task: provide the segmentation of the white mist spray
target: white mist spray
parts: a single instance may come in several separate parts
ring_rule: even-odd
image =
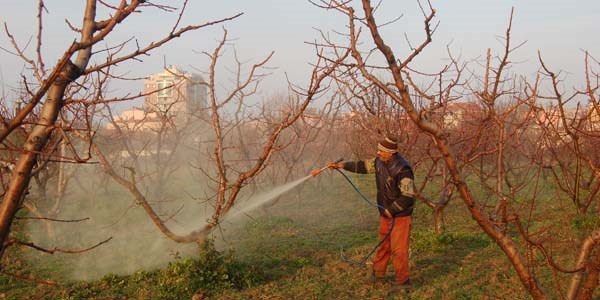
[[[230,221],[234,220],[241,215],[244,215],[251,211],[256,209],[269,202],[275,199],[279,196],[291,190],[297,186],[301,184],[313,176],[309,175],[292,182],[291,182],[275,188],[269,191],[258,194],[251,197],[247,200],[241,203],[239,208],[237,209],[234,207],[232,211],[226,216],[225,220]]]

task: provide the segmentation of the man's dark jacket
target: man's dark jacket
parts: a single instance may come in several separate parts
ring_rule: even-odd
[[[414,203],[414,175],[412,169],[408,163],[403,157],[396,153],[392,157],[388,162],[385,162],[378,157],[374,159],[349,162],[343,162],[343,169],[356,173],[364,174],[375,173],[377,190],[377,202],[379,206],[379,211],[381,216],[385,216],[383,207],[389,211],[393,217],[402,216],[408,216],[412,214]]]

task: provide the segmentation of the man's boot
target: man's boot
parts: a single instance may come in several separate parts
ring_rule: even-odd
[[[367,275],[365,279],[365,283],[370,284],[380,283],[384,283],[385,282],[385,278],[383,277],[377,277],[371,272],[367,272]]]
[[[388,295],[391,295],[396,294],[402,291],[409,291],[412,286],[410,280],[408,280],[402,283],[394,283],[393,285],[388,292]]]

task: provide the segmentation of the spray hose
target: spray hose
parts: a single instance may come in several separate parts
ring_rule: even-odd
[[[344,248],[343,246],[340,246],[340,256],[342,260],[348,263],[356,265],[363,265],[368,258],[389,238],[393,229],[395,221],[395,217],[392,217],[390,228],[386,234],[369,253],[357,261],[350,258],[345,255]],[[361,197],[365,201],[370,205],[379,208],[386,210],[384,207],[374,202],[369,200],[356,186],[347,175],[340,170],[336,169],[346,180]]]
[[[393,216],[390,227],[384,238],[380,240],[374,248],[366,255],[359,260],[354,260],[350,258],[345,255],[344,247],[340,244],[340,256],[342,260],[348,263],[355,265],[364,265],[365,262],[385,241],[390,236],[394,226],[395,219]],[[337,167],[336,169],[346,180],[361,197],[367,203],[372,206],[385,210],[385,208],[377,203],[369,200],[358,188],[346,174],[339,169]],[[313,177],[317,175],[322,171],[330,167],[327,166],[320,169],[313,171],[311,174]],[[339,163],[344,160],[341,158],[333,163]]]

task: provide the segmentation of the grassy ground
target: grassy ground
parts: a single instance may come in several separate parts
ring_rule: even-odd
[[[198,299],[512,299],[530,299],[517,278],[508,260],[493,241],[482,233],[466,211],[460,199],[454,199],[446,210],[446,232],[440,236],[431,231],[433,224],[431,211],[422,205],[417,207],[414,215],[411,239],[411,279],[413,286],[410,292],[387,296],[391,283],[364,283],[370,265],[355,265],[345,262],[340,255],[341,249],[350,259],[359,260],[369,252],[376,243],[377,210],[366,203],[336,174],[311,181],[286,194],[272,206],[254,212],[243,222],[226,226],[220,231],[215,232],[215,245],[207,243],[201,252],[191,258],[175,258],[166,267],[150,270],[140,270],[129,275],[108,274],[99,280],[81,281],[65,281],[61,275],[69,266],[59,260],[49,263],[43,260],[23,259],[20,263],[25,275],[62,281],[60,286],[39,285],[7,276],[0,276],[0,299],[190,299],[195,294]],[[370,199],[374,199],[373,179],[366,176],[353,178]]]

